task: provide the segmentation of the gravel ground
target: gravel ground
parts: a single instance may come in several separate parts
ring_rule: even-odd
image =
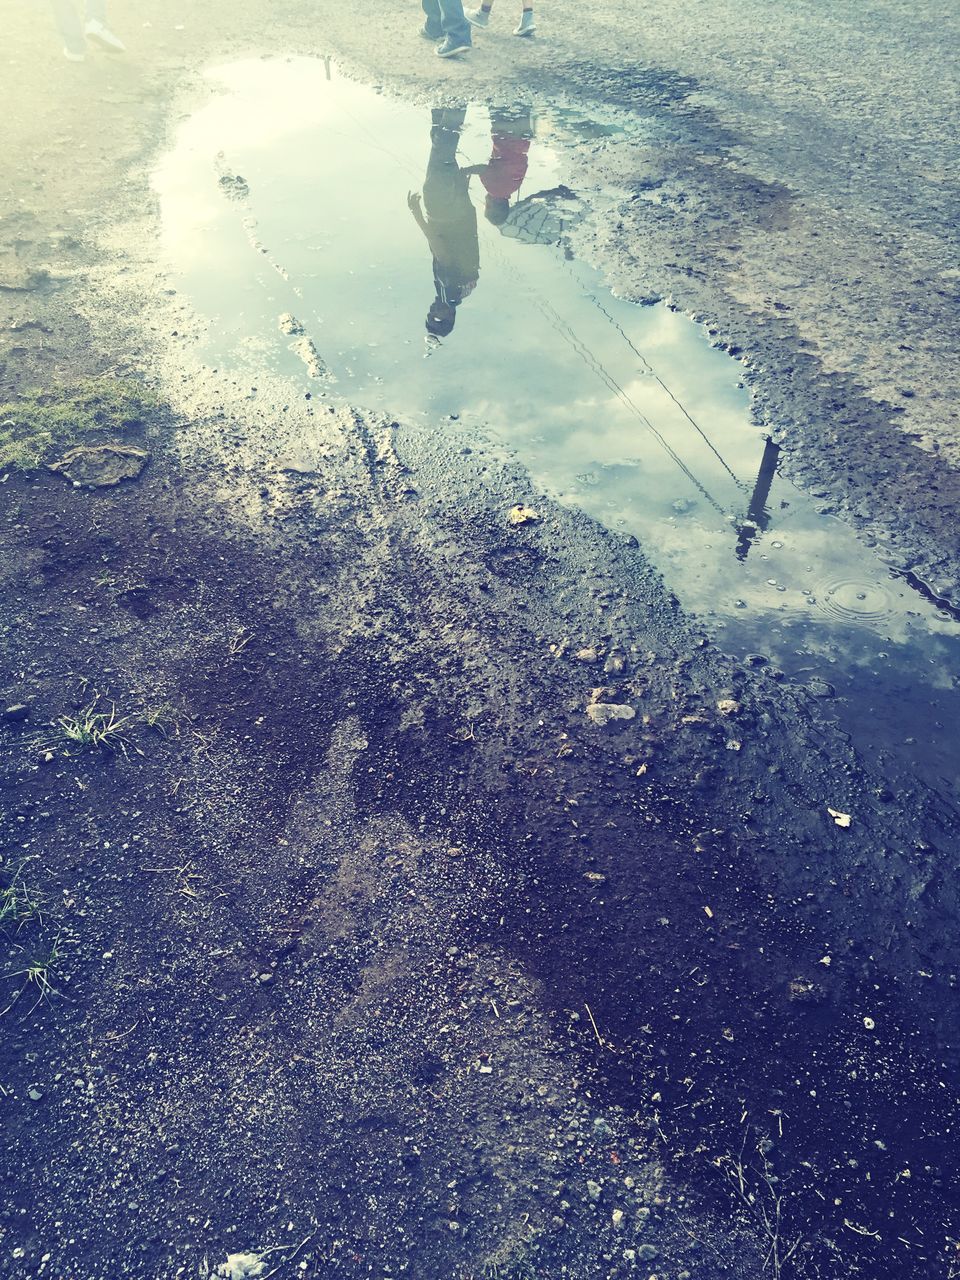
[[[417,4],[320,11],[308,31],[301,3],[274,5],[268,29],[251,4],[128,6],[126,61],[64,64],[39,10],[10,2],[1,151],[15,160],[0,223],[3,397],[105,374],[159,395],[130,438],[153,454],[139,484],[96,494],[42,471],[13,471],[3,483],[4,706],[25,706],[2,724],[4,888],[25,855],[37,901],[7,932],[7,992],[26,956],[57,955],[51,997],[8,1010],[0,1058],[7,1204],[0,1217],[0,1274],[67,1278],[248,1275],[649,1277],[951,1275],[954,1261],[957,817],[941,798],[870,772],[810,694],[762,665],[739,668],[685,620],[638,548],[534,494],[540,520],[513,530],[505,512],[527,493],[524,475],[391,420],[285,404],[285,390],[263,379],[255,404],[225,377],[199,374],[171,333],[187,319],[163,287],[147,173],[171,123],[210,93],[201,70],[212,58],[334,51],[348,68],[421,100],[523,96],[619,112],[625,134],[572,148],[567,159],[595,210],[577,245],[629,297],[669,296],[746,355],[758,413],[784,443],[791,473],[892,545],[946,598],[956,584],[955,235],[952,206],[957,14],[948,8],[768,6],[670,7],[551,5],[533,42],[508,37],[509,11],[464,64],[440,64],[417,34]],[[122,750],[74,749],[57,733],[93,702],[127,716]],[[602,730],[585,711],[594,697],[632,705],[635,719]],[[850,830],[830,821],[827,804],[856,815]],[[732,715],[743,750],[726,750]]]

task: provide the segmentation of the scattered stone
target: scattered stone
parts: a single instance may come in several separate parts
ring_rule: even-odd
[[[31,1100],[35,1102],[39,1101],[44,1097],[43,1092],[35,1087],[31,1087],[28,1092],[28,1095]]]
[[[48,469],[54,473],[61,474],[76,484],[89,487],[112,487],[127,479],[133,480],[140,476],[150,456],[147,451],[131,446],[111,444],[94,446],[77,446],[71,449],[58,461],[49,465]]]
[[[614,1228],[619,1228],[622,1226],[624,1219],[624,1211],[618,1208],[613,1210],[611,1217],[612,1219],[612,1224]]]
[[[796,1003],[814,1005],[821,1003],[825,997],[824,989],[820,984],[801,976],[790,981],[788,985],[788,996],[791,1001]]]
[[[651,1244],[642,1244],[637,1247],[636,1257],[639,1261],[646,1262],[652,1261],[658,1257],[659,1251],[656,1247]]]
[[[26,703],[17,703],[5,708],[2,714],[2,718],[6,721],[11,722],[17,722],[25,720],[29,715],[30,708]]]
[[[586,1184],[589,1201],[594,1202],[599,1201],[602,1191],[601,1185],[592,1180],[588,1180]]]
[[[249,185],[242,175],[229,173],[223,173],[219,180],[220,189],[228,198],[240,201],[246,200],[250,194]]]
[[[818,677],[814,677],[809,680],[806,687],[813,696],[826,699],[836,697],[836,692],[835,687],[825,680]]]
[[[629,721],[635,718],[636,712],[634,708],[624,704],[596,703],[587,706],[586,711],[588,718],[599,727],[604,727],[613,722],[620,721]]]
[[[289,344],[289,350],[301,360],[309,377],[330,382],[337,380],[327,367],[312,339],[304,335],[299,337]]]
[[[298,475],[311,475],[316,473],[318,467],[311,459],[305,456],[295,456],[281,458],[277,463],[277,470],[283,473]]]
[[[852,816],[834,809],[828,806],[827,811],[837,826],[845,829],[850,827],[852,822]]]
[[[592,664],[597,662],[599,658],[599,654],[596,648],[592,646],[588,646],[581,649],[577,652],[576,657],[578,661],[588,664]]]
[[[0,279],[0,290],[12,292],[30,292],[41,288],[50,283],[50,272],[45,269],[35,269],[19,266],[6,268],[3,275]]]
[[[254,1280],[258,1277],[262,1276],[266,1268],[265,1264],[259,1255],[252,1252],[229,1254],[225,1263],[220,1264],[214,1273],[218,1280]]]
[[[278,324],[280,332],[288,336],[299,336],[305,333],[304,326],[295,316],[290,313],[284,313],[279,318]]]
[[[621,654],[610,654],[606,660],[603,671],[607,674],[620,674],[626,669],[626,660]]]
[[[510,526],[515,527],[537,521],[541,518],[536,510],[522,504],[518,504],[510,509],[507,517],[507,521]]]
[[[729,698],[719,699],[716,705],[720,714],[724,716],[730,716],[736,714],[740,709],[740,705],[736,700]]]

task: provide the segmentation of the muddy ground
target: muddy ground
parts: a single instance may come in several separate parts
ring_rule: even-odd
[[[628,297],[670,296],[746,356],[758,414],[785,443],[788,471],[882,541],[945,600],[956,588],[955,372],[947,362],[955,308],[946,132],[949,14],[875,5],[866,38],[834,16],[829,40],[803,16],[782,14],[780,66],[717,6],[704,24],[691,4],[626,20],[602,6],[584,35],[581,10],[562,2],[536,42],[488,41],[465,67],[440,64],[415,34],[416,4],[319,14],[306,32],[302,4],[275,5],[268,28],[251,6],[170,2],[160,18],[143,4],[126,11],[129,57],[68,67],[33,7],[9,5],[2,132],[2,401],[56,388],[60,409],[33,403],[62,447],[92,378],[117,401],[99,435],[151,453],[139,481],[92,491],[39,467],[9,466],[2,479],[3,708],[2,864],[6,897],[0,1097],[4,1134],[0,1274],[64,1278],[250,1275],[473,1277],[951,1276],[956,1271],[957,817],[952,796],[919,787],[904,760],[882,773],[857,756],[825,703],[762,660],[738,665],[687,619],[635,544],[538,495],[511,465],[465,451],[450,423],[399,434],[392,420],[298,400],[265,376],[256,390],[177,374],[176,311],[157,261],[149,168],[172,122],[211,91],[200,74],[212,58],[333,52],[348,69],[420,99],[500,94],[618,105],[642,121],[650,143],[597,141],[570,158],[596,202],[576,244]],[[597,726],[588,705],[630,705],[635,718]],[[912,86],[890,105],[891,41]],[[508,510],[530,502],[540,518],[512,527]]]

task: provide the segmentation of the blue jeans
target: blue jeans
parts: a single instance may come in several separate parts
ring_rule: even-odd
[[[422,0],[422,7],[426,17],[427,30],[438,31],[458,43],[468,46],[472,44],[471,27],[464,14],[462,0]]]
[[[85,39],[83,29],[83,21],[72,0],[51,0],[51,5],[57,25],[66,44],[73,52],[82,52],[85,47]],[[106,0],[87,0],[81,7],[87,20],[106,22]]]

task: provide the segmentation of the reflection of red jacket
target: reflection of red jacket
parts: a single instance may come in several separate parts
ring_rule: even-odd
[[[519,190],[527,173],[530,140],[512,134],[493,134],[493,148],[490,160],[480,175],[481,181],[490,196],[499,199],[507,199]]]

